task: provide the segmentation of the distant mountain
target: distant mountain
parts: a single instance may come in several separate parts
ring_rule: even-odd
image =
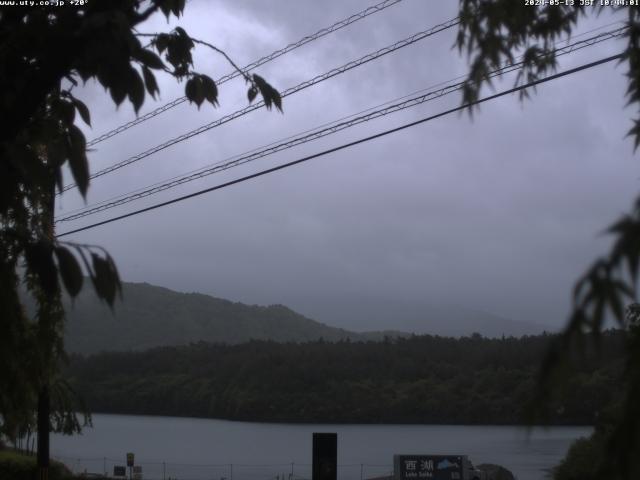
[[[272,340],[278,342],[302,342],[322,339],[332,342],[349,338],[354,341],[381,340],[385,337],[407,336],[413,333],[455,337],[468,336],[476,331],[486,337],[517,336],[542,333],[544,326],[515,322],[485,313],[455,307],[439,308],[427,305],[398,302],[385,302],[379,299],[340,301],[331,298],[312,311],[310,315],[328,323],[346,326],[349,330],[330,326],[302,315],[283,305],[258,306],[244,304],[197,293],[182,293],[144,283],[125,283],[123,285],[123,301],[117,301],[113,312],[99,300],[89,285],[75,300],[65,302],[68,315],[65,339],[67,351],[85,354],[107,351],[143,350],[159,346],[174,346],[200,342],[236,344],[252,340]]]
[[[486,312],[443,303],[393,300],[389,299],[369,297],[358,298],[350,296],[339,298],[324,299],[320,301],[306,300],[292,307],[297,310],[317,320],[358,332],[370,330],[381,331],[391,329],[397,331],[455,337],[468,336],[475,332],[487,337],[535,335],[556,330],[548,325],[511,320]]]
[[[182,293],[144,283],[123,283],[123,301],[116,304],[113,312],[99,300],[90,287],[84,289],[73,303],[67,302],[68,319],[66,325],[65,343],[68,351],[86,354],[104,351],[142,350],[158,346],[181,345],[202,341],[235,344],[255,339],[283,342],[301,342],[323,338],[328,341],[335,341],[349,337],[354,340],[364,339],[359,334],[338,328],[334,328],[307,318],[282,305],[260,306],[243,304],[196,293]]]

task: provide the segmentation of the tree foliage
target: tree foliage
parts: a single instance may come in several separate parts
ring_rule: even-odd
[[[67,166],[81,195],[85,196],[89,187],[89,167],[85,137],[77,123],[91,124],[91,112],[74,90],[79,84],[94,81],[102,85],[116,106],[128,101],[138,113],[147,95],[154,97],[159,91],[156,75],[161,72],[185,83],[185,96],[199,107],[206,101],[215,106],[218,101],[217,86],[210,77],[194,69],[192,52],[196,45],[206,45],[225,55],[213,46],[192,38],[179,26],[168,32],[141,35],[137,28],[158,11],[168,17],[181,17],[186,0],[91,0],[80,5],[54,6],[15,6],[0,10],[0,231],[0,416],[0,428],[11,435],[34,404],[36,392],[54,376],[63,353],[61,338],[64,318],[60,297],[63,288],[73,297],[83,288],[83,276],[87,276],[99,297],[112,307],[120,291],[120,282],[114,259],[101,247],[56,241],[52,223],[53,207],[56,191],[62,191],[63,169]],[[282,109],[280,94],[258,75],[242,72],[249,85],[249,96],[259,91],[267,105]],[[21,281],[39,305],[36,321],[28,319],[19,294]],[[142,38],[152,36],[150,43],[143,45]]]
[[[162,347],[140,352],[103,353],[85,357],[73,355],[66,374],[94,412],[193,416],[255,421],[465,424],[523,424],[526,405],[536,389],[535,372],[554,335],[496,339],[484,338],[478,335],[456,339],[425,335],[374,342],[334,342],[280,343],[256,340],[236,345],[195,344],[181,347]],[[604,334],[600,362],[592,348],[584,361],[573,363],[573,377],[566,383],[563,394],[548,403],[549,421],[554,424],[593,424],[609,402],[620,399],[625,333],[613,330]]]
[[[517,54],[523,54],[523,66],[516,81],[531,81],[539,78],[558,67],[555,55],[546,53],[561,35],[571,34],[581,18],[601,12],[604,7],[584,7],[577,1],[571,6],[550,5],[533,7],[508,0],[460,0],[460,26],[456,45],[470,56],[471,70],[463,92],[465,102],[476,100],[483,86],[491,83],[487,74],[505,62],[513,62]],[[623,327],[627,326],[625,319],[625,305],[636,297],[640,249],[640,195],[630,213],[617,220],[607,231],[614,236],[613,245],[608,253],[595,260],[575,285],[571,312],[568,323],[563,333],[550,348],[543,362],[535,404],[541,404],[565,378],[564,366],[571,351],[582,348],[585,338],[599,343],[604,321],[610,315]],[[607,472],[607,478],[632,478],[631,466],[638,460],[634,456],[640,440],[640,416],[638,411],[640,388],[640,344],[636,339],[627,345],[628,374],[625,380],[626,395],[608,441],[608,454],[603,456],[602,468]],[[633,140],[636,149],[640,143],[640,8],[607,6],[625,12],[627,19],[626,42],[621,61],[627,65],[628,86],[626,96],[629,104],[636,112],[628,134]]]
[[[17,452],[7,449],[5,450],[0,450],[0,478],[7,480],[18,479],[33,479],[38,478],[38,470],[35,457],[21,454]],[[52,461],[48,474],[48,480],[77,480],[78,477],[71,472],[64,464],[56,461]]]

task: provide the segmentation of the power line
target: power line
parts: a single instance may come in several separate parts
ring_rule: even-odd
[[[424,89],[366,110],[287,138],[278,142],[274,142],[265,147],[252,150],[197,170],[97,204],[70,212],[65,216],[56,220],[56,223],[71,221],[104,211],[175,187],[261,158],[330,135],[362,123],[406,109],[414,107],[460,90],[466,82],[456,82],[435,90],[428,91]],[[628,27],[621,27],[574,43],[554,50],[542,55],[547,56],[553,53],[556,57],[564,55],[602,42],[623,35]],[[489,74],[488,78],[493,78],[520,69],[523,62],[512,63],[495,70]]]
[[[404,39],[331,70],[299,84],[280,93],[282,98],[286,97],[374,60],[383,56],[427,38],[435,34],[453,27],[459,23],[458,17],[448,21],[412,35]],[[141,160],[171,146],[181,142],[247,114],[264,106],[264,100],[222,117],[217,120],[181,135],[126,159],[91,175],[90,180],[107,174]],[[76,184],[70,184],[62,188],[64,192],[76,187]]]
[[[540,79],[523,84],[501,92],[421,119],[350,142],[271,168],[186,195],[179,197],[99,222],[59,234],[57,237],[61,237],[87,230],[179,202],[256,178],[323,156],[400,131],[462,110],[476,105],[544,83],[584,70],[622,58],[623,54],[621,53],[592,62]]]
[[[382,11],[389,7],[398,3],[403,0],[385,0],[379,3],[352,15],[301,39],[248,64],[240,69],[244,72],[254,69],[304,45],[343,28],[368,16]],[[146,121],[171,109],[185,102],[187,97],[183,96],[157,108],[133,120],[119,126],[87,142],[88,147],[95,145],[124,131]],[[240,71],[234,70],[216,80],[218,86],[240,75]]]
[[[207,170],[216,165],[230,161],[244,155],[257,152],[300,135],[310,133],[317,129],[329,126],[365,113],[389,104],[403,100],[415,95],[467,78],[469,74],[464,74],[445,81],[439,82],[430,86],[410,93],[398,98],[367,108],[363,110],[317,126],[270,143],[239,154],[234,155],[225,159],[191,171],[171,177],[147,186],[136,189],[125,194],[117,195],[101,201],[93,203],[92,205],[70,210],[67,214],[73,214],[79,212],[120,199],[125,196],[132,195],[163,184]],[[573,51],[613,38],[622,36],[628,28],[623,21],[614,21],[571,36],[569,39],[557,40],[553,45],[557,47],[553,51],[557,57],[569,52],[565,49]],[[623,25],[616,29],[560,48],[556,46],[573,39],[577,39],[612,26],[613,25]],[[516,65],[521,65],[521,60]],[[504,66],[495,71],[501,70]]]

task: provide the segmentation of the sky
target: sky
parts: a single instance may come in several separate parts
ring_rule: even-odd
[[[115,259],[123,281],[152,283],[183,292],[199,292],[252,304],[283,304],[328,324],[366,330],[368,317],[381,305],[447,305],[484,312],[514,320],[560,327],[566,321],[573,283],[598,255],[605,254],[612,238],[602,233],[619,216],[629,210],[638,191],[640,172],[627,133],[633,112],[625,106],[625,66],[611,63],[540,85],[529,101],[510,95],[485,103],[472,119],[467,113],[456,113],[262,177],[134,217],[72,235],[64,239],[104,246]],[[458,30],[454,27],[283,99],[283,112],[258,110],[91,182],[86,204],[91,205],[228,158],[460,76],[468,71],[468,58],[452,47]],[[373,1],[189,1],[181,19],[168,23],[163,16],[152,17],[141,32],[168,31],[176,25],[222,49],[241,66],[377,3]],[[406,0],[287,54],[254,70],[281,91],[456,16],[457,2]],[[453,94],[105,212],[57,225],[58,234],[265,169],[458,106],[462,96]],[[95,146],[89,156],[92,173],[246,106],[246,86],[240,78],[220,85],[219,108],[183,104]],[[89,140],[135,117],[129,104],[116,108],[100,85],[89,83],[75,94],[92,108],[92,128],[83,128]],[[620,52],[623,43],[612,40],[560,58],[560,71]],[[194,68],[217,79],[231,70],[225,58],[210,50],[197,48]],[[141,115],[182,95],[184,85],[159,76],[161,99],[146,99]],[[599,18],[584,19],[573,36],[596,29],[590,36],[617,27],[611,23],[623,18],[605,10]],[[58,199],[56,218],[86,205],[74,189]],[[494,84],[497,91],[512,87],[514,75],[508,75]],[[354,319],[351,323],[339,314],[347,306]]]

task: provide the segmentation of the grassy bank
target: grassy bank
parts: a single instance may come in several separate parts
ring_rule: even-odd
[[[29,455],[10,449],[4,449],[0,451],[0,479],[5,480],[38,480],[38,475],[36,456]],[[61,462],[50,461],[49,480],[77,480],[84,477],[73,474],[66,466],[64,466]]]

